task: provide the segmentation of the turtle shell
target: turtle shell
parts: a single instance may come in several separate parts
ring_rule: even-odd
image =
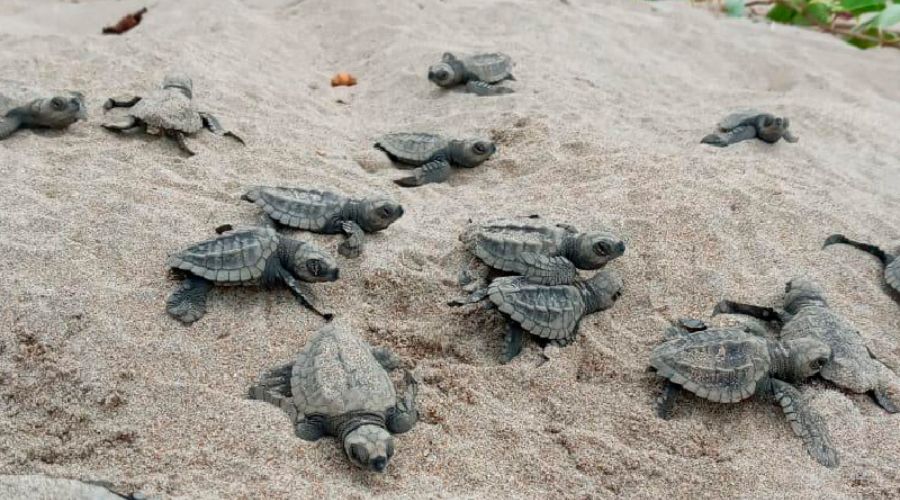
[[[650,362],[660,375],[702,398],[721,403],[737,402],[750,397],[757,391],[758,382],[769,374],[771,362],[766,339],[737,328],[706,330],[676,337],[661,344],[652,351]]]
[[[167,265],[172,268],[188,272],[219,284],[254,284],[260,279],[270,258],[277,258],[276,252],[280,237],[273,228],[260,227],[234,231],[213,239],[198,243],[169,257]]]
[[[749,121],[754,121],[756,117],[766,113],[756,110],[744,110],[730,114],[721,120],[718,124],[719,129],[726,132],[731,130]]]
[[[396,133],[383,136],[377,140],[375,147],[384,151],[393,160],[414,165],[420,165],[427,162],[448,146],[449,141],[437,135],[421,133]]]
[[[560,246],[566,233],[565,229],[557,227],[524,224],[513,220],[498,220],[482,224],[469,226],[461,237],[467,249],[489,266],[499,270],[520,274],[524,274],[526,265],[519,257],[525,252],[549,256],[560,255]]]
[[[202,120],[192,101],[178,89],[163,89],[155,91],[148,96],[143,98],[129,110],[129,114],[143,121],[150,127],[166,130],[173,130],[191,134],[200,130],[203,125]]]
[[[470,56],[464,59],[464,65],[469,72],[476,76],[478,80],[489,83],[495,83],[503,80],[507,78],[511,75],[512,65],[512,60],[508,55],[501,53],[487,53]]]
[[[348,200],[343,196],[330,192],[316,190],[296,188],[256,186],[251,188],[243,195],[243,199],[250,201],[261,207],[272,219],[290,227],[317,232],[329,230],[336,230],[335,223],[339,218],[344,205]]]
[[[505,314],[512,320],[520,324],[523,329],[536,336],[553,340],[573,338],[578,325],[586,310],[586,305],[578,288],[572,285],[563,285],[551,286],[535,284],[520,276],[496,278],[488,288],[489,299]]]
[[[885,266],[884,276],[886,281],[895,291],[900,292],[900,258],[896,257]]]
[[[291,392],[299,413],[306,415],[317,414],[332,416],[361,411],[383,414],[397,403],[394,387],[387,373],[374,357],[368,344],[348,330],[330,323],[317,332],[298,355],[292,369]]]

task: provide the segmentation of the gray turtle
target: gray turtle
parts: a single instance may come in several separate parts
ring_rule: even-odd
[[[86,118],[86,111],[83,95],[79,92],[72,92],[67,95],[60,95],[53,97],[33,99],[26,104],[8,110],[0,121],[0,140],[6,139],[19,129],[28,128],[41,128],[64,129],[75,122]]]
[[[460,306],[488,299],[507,319],[507,331],[505,337],[505,350],[502,360],[508,362],[520,353],[524,339],[524,332],[562,347],[574,341],[577,335],[579,324],[583,316],[611,308],[621,294],[623,283],[616,273],[606,270],[602,270],[589,279],[575,281],[570,284],[553,286],[536,284],[521,276],[510,276],[497,278],[486,288],[461,301],[450,301],[449,306]]]
[[[104,481],[86,481],[35,474],[28,474],[24,475],[0,475],[0,498],[6,499],[33,500],[146,500],[148,496],[140,492],[125,494],[116,492],[114,486]]]
[[[788,118],[777,117],[772,114],[751,110],[731,114],[724,118],[718,125],[719,132],[708,135],[701,140],[702,143],[720,147],[724,147],[737,142],[757,138],[765,142],[774,143],[783,137],[786,142],[794,143],[800,140],[789,131],[790,122]]]
[[[501,219],[479,224],[470,224],[460,236],[465,248],[491,268],[501,271],[521,275],[538,284],[553,285],[572,283],[578,276],[577,270],[596,270],[624,254],[625,245],[621,238],[609,231],[580,232],[573,227],[565,224],[548,225],[527,221],[511,219],[505,220]]]
[[[419,186],[428,183],[442,182],[449,177],[452,165],[470,168],[478,166],[492,156],[496,150],[496,145],[491,141],[483,139],[449,140],[436,135],[423,133],[395,133],[380,137],[374,146],[387,154],[391,160],[403,164],[414,166],[413,175],[394,181],[400,185],[406,187]]]
[[[493,85],[505,80],[516,80],[511,73],[513,64],[511,59],[508,55],[501,53],[488,53],[459,57],[448,52],[443,54],[441,62],[430,67],[428,74],[428,79],[439,86],[446,88],[464,84],[467,90],[481,96],[487,96],[512,93],[512,89],[505,87]]]
[[[192,157],[195,153],[187,146],[186,135],[191,135],[205,128],[217,135],[230,137],[244,145],[243,140],[232,132],[225,130],[213,115],[198,110],[193,101],[193,90],[192,79],[183,75],[173,74],[165,77],[161,89],[153,92],[147,97],[132,96],[107,99],[103,109],[109,110],[115,107],[130,108],[128,114],[116,122],[104,124],[104,128],[116,132],[131,132],[142,130],[153,135],[165,135],[174,139],[182,150]]]
[[[241,198],[246,201],[252,202],[261,207],[269,218],[281,224],[291,227],[319,233],[330,234],[344,233],[349,237],[339,246],[339,253],[346,257],[356,257],[360,255],[364,242],[365,234],[384,230],[404,214],[402,206],[391,199],[379,197],[356,199],[332,192],[297,188],[256,186],[250,188]]]
[[[884,267],[884,278],[886,282],[895,292],[900,293],[900,259],[897,255],[889,254],[877,246],[848,239],[844,235],[836,234],[827,238],[823,246],[823,248],[833,244],[846,244],[871,254],[878,258]]]
[[[310,339],[294,361],[264,372],[250,389],[249,398],[268,402],[286,411],[291,418],[297,437],[313,442],[326,435],[338,437],[346,454],[354,465],[369,471],[384,472],[394,452],[393,434],[405,433],[413,427],[419,417],[416,406],[417,382],[407,370],[405,378],[406,388],[399,400],[387,371],[400,367],[400,360],[386,348],[374,348],[349,331],[329,323]]]
[[[188,324],[200,319],[206,312],[206,297],[213,285],[228,286],[258,286],[269,289],[285,284],[299,301],[324,318],[330,319],[332,315],[317,310],[315,297],[306,283],[335,281],[339,275],[339,269],[334,259],[311,243],[294,240],[280,235],[272,227],[253,227],[232,230],[221,236],[195,244],[168,257],[167,264],[176,274],[185,276],[182,284],[168,299],[166,311],[176,319]]]
[[[770,341],[763,337],[764,332],[746,326],[738,327],[703,329],[692,332],[687,328],[669,329],[669,339],[654,349],[650,356],[650,365],[667,383],[662,396],[658,401],[657,414],[664,418],[670,416],[675,397],[681,388],[707,400],[723,403],[736,403],[755,395],[768,396],[779,403],[795,434],[803,440],[809,454],[821,464],[831,467],[838,466],[838,456],[832,445],[827,427],[822,417],[806,404],[799,391],[790,383],[801,381],[816,374],[831,356],[831,350],[825,343],[813,338],[801,338],[780,342]]]
[[[795,278],[787,283],[784,299],[784,311],[725,300],[716,305],[714,313],[744,314],[766,321],[771,321],[780,327],[781,340],[790,341],[808,337],[818,339],[829,346],[834,355],[822,369],[820,374],[823,378],[848,391],[859,393],[872,393],[879,404],[890,413],[900,412],[900,378],[872,355],[858,331],[850,322],[830,309],[820,286],[813,281],[803,278]]]

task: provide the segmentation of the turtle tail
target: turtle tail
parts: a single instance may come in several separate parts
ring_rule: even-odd
[[[881,261],[883,265],[888,265],[894,258],[877,246],[852,240],[847,238],[841,234],[835,234],[828,237],[825,241],[823,247],[824,248],[833,244],[846,244],[875,256]]]

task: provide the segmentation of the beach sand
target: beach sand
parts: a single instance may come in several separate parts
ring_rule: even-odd
[[[855,323],[873,353],[900,372],[900,307],[886,292],[877,260],[846,246],[820,248],[826,236],[837,231],[895,249],[900,242],[900,50],[858,50],[835,38],[808,30],[728,19],[681,3],[624,1],[248,0],[152,2],[142,24],[124,36],[101,36],[100,28],[145,5],[139,1],[6,0],[0,7],[1,77],[52,90],[84,91],[91,117],[63,131],[20,132],[0,144],[0,472],[109,481],[121,490],[180,498],[369,498],[842,497],[900,496],[900,416],[886,414],[868,395],[851,395],[821,380],[802,385],[803,393],[826,418],[843,463],[832,470],[811,460],[776,406],[762,401],[721,406],[685,396],[671,421],[658,420],[651,407],[661,385],[645,368],[668,323],[681,316],[706,317],[722,297],[775,306],[789,277],[805,274],[822,282],[832,307]],[[322,323],[284,291],[215,290],[206,317],[187,328],[165,315],[164,301],[175,285],[164,265],[167,254],[214,235],[216,225],[254,223],[258,209],[238,198],[246,186],[258,184],[327,188],[353,195],[384,193],[402,202],[407,214],[387,230],[369,238],[362,259],[340,259],[341,280],[314,288],[343,321],[372,344],[389,346],[408,360],[420,382],[420,423],[396,440],[397,452],[386,475],[367,474],[351,466],[334,438],[310,444],[294,437],[287,417],[276,407],[244,398],[259,372],[291,358]],[[547,363],[534,342],[510,365],[499,364],[504,326],[495,312],[445,306],[460,293],[456,275],[466,258],[457,237],[468,221],[531,214],[583,228],[611,227],[627,238],[628,252],[609,266],[623,277],[626,290],[613,309],[586,317],[575,345],[553,352]],[[196,102],[248,141],[246,147],[204,132],[189,140],[198,155],[185,159],[171,141],[146,136],[118,137],[102,129],[102,102],[111,95],[150,93],[170,70],[193,76]],[[456,170],[447,183],[402,190],[391,181],[405,175],[370,146],[379,135],[400,130],[493,138],[500,151],[480,168]],[[428,66],[446,52],[504,51],[516,60],[514,94],[490,99],[439,89],[425,79]],[[722,150],[698,143],[726,113],[752,107],[790,116],[799,144],[744,142]],[[295,233],[335,253],[341,237]],[[329,78],[344,70],[358,77],[358,86],[331,88]]]

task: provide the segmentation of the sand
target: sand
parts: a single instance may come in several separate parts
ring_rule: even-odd
[[[24,131],[0,143],[0,474],[39,474],[106,481],[127,490],[177,498],[508,498],[896,496],[900,493],[900,416],[887,414],[866,395],[852,395],[820,380],[803,386],[803,392],[827,420],[843,464],[827,470],[808,457],[776,406],[759,401],[727,406],[685,399],[670,422],[657,419],[651,409],[659,383],[644,367],[668,322],[680,316],[706,316],[721,297],[774,305],[787,278],[803,273],[823,283],[833,307],[857,325],[871,350],[896,371],[900,370],[900,307],[886,294],[876,260],[842,245],[820,250],[823,239],[835,230],[896,249],[900,235],[900,140],[900,50],[859,51],[826,34],[725,18],[673,2],[505,1],[156,1],[140,26],[124,36],[100,36],[100,28],[145,5],[139,1],[7,0],[0,7],[0,64],[4,77],[50,89],[85,91],[92,116],[63,133]],[[351,194],[384,193],[402,202],[407,214],[387,231],[371,237],[361,260],[340,259],[342,280],[315,288],[346,324],[374,344],[389,346],[408,359],[420,381],[421,422],[397,440],[397,454],[385,476],[354,470],[332,438],[309,444],[294,438],[287,418],[277,408],[243,397],[259,371],[290,358],[322,323],[283,292],[215,291],[206,318],[185,328],[164,314],[164,301],[175,285],[163,265],[167,254],[211,235],[222,223],[253,223],[258,211],[238,196],[253,183],[328,188]],[[534,342],[511,365],[499,365],[503,321],[486,311],[449,309],[463,252],[456,237],[469,219],[536,214],[583,228],[611,226],[629,241],[626,255],[609,266],[624,277],[626,292],[611,310],[585,318],[578,341],[545,362]],[[150,92],[170,69],[192,75],[197,103],[247,140],[247,147],[203,133],[190,140],[198,156],[183,158],[171,142],[150,137],[117,137],[101,129],[103,100],[112,95]],[[477,169],[456,171],[447,183],[406,190],[391,181],[404,175],[370,146],[380,133],[417,130],[492,137],[500,144],[497,156]],[[439,90],[425,79],[426,68],[445,51],[499,50],[515,58],[516,93],[495,99]],[[725,113],[751,106],[789,115],[800,143],[768,145],[753,140],[723,150],[698,144]],[[332,89],[328,80],[340,70],[356,75],[359,86]],[[296,233],[335,253],[340,238]]]

